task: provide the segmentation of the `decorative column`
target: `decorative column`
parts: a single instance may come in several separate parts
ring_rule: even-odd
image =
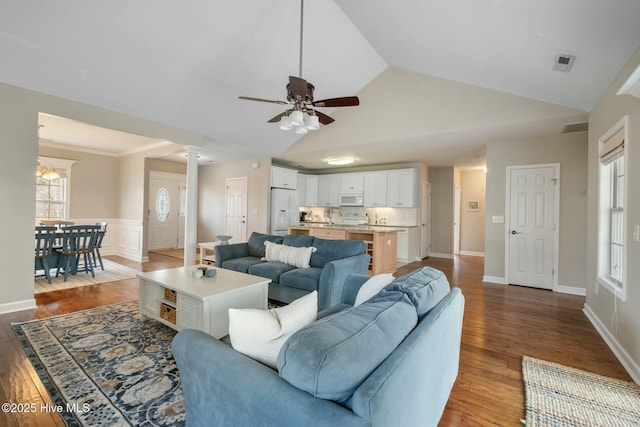
[[[196,261],[197,229],[197,212],[198,168],[198,153],[201,147],[191,146],[187,146],[187,165],[186,188],[185,230],[184,251],[184,266],[194,265]]]

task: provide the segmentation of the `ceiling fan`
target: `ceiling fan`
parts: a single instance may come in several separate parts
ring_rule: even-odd
[[[304,0],[301,0],[299,72],[299,77],[289,76],[289,82],[286,87],[287,91],[286,101],[265,99],[252,97],[240,96],[239,99],[262,102],[273,103],[281,105],[291,105],[290,109],[270,119],[269,123],[280,122],[280,129],[287,130],[294,129],[297,133],[306,134],[308,130],[315,130],[319,128],[319,124],[327,125],[335,121],[332,117],[314,109],[324,107],[328,108],[354,106],[359,105],[359,100],[357,96],[350,96],[314,101],[314,85],[302,78],[303,25],[304,7]]]

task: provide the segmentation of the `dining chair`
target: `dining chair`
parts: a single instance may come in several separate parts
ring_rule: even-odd
[[[100,250],[102,246],[102,242],[105,234],[107,230],[107,222],[97,222],[95,225],[100,227],[99,232],[98,230],[96,241],[94,246],[93,255],[93,259],[94,267],[96,267],[98,261],[102,270],[104,271],[104,267],[103,262],[101,256]],[[97,262],[96,261],[97,258]]]
[[[60,232],[62,236],[62,246],[58,251],[61,255],[56,274],[57,278],[62,268],[64,271],[64,281],[67,281],[69,272],[75,273],[79,270],[81,258],[83,262],[82,265],[86,273],[91,273],[92,277],[96,277],[92,260],[93,250],[97,236],[100,227],[96,225],[73,225],[62,228]]]
[[[36,226],[35,228],[34,271],[35,274],[38,270],[43,270],[48,283],[51,284],[51,279],[50,268],[55,267],[49,265],[49,260],[54,254],[53,246],[56,238],[56,227],[50,226]]]

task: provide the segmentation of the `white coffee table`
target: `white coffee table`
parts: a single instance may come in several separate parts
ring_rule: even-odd
[[[220,268],[207,267],[218,271],[215,277],[193,278],[193,272],[198,266],[189,266],[138,274],[140,287],[139,298],[140,313],[143,319],[151,317],[176,330],[187,329],[197,329],[209,334],[216,338],[221,338],[228,334],[228,308],[246,308],[267,309],[269,279]]]
[[[214,241],[210,242],[206,242],[198,243],[200,254],[200,262],[204,264],[205,261],[210,262],[215,262],[214,253],[215,255],[215,247],[221,244],[219,241]],[[212,253],[208,255],[208,251],[211,251]]]

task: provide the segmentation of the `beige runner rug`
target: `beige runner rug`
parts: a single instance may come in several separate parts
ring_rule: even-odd
[[[559,427],[580,426],[625,427],[640,426],[640,385],[606,377],[558,364],[524,356],[522,363],[522,368],[526,397],[526,427],[552,426]]]
[[[104,271],[99,267],[94,270],[95,274],[95,278],[92,277],[90,273],[86,274],[83,270],[74,275],[69,275],[66,283],[62,273],[56,278],[54,269],[51,270],[52,274],[52,284],[47,283],[47,279],[43,277],[35,279],[34,284],[34,294],[52,291],[108,282],[126,279],[135,278],[138,271],[134,269],[124,266],[103,258]]]

